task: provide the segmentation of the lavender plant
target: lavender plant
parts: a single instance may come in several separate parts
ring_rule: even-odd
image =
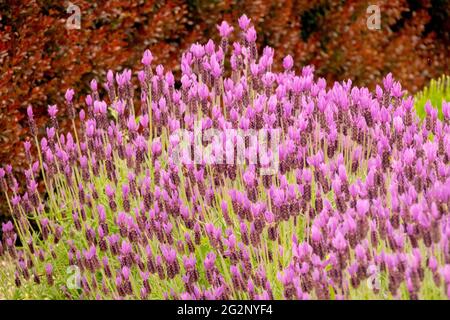
[[[30,167],[24,171],[27,183],[22,194],[10,164],[0,170],[0,185],[8,200],[13,220],[2,225],[0,256],[8,262],[2,273],[12,274],[17,288],[11,297],[20,297],[20,289],[35,292],[35,298],[108,299],[429,299],[450,298],[450,104],[443,103],[443,119],[438,119],[436,109],[426,108],[427,116],[422,122],[413,111],[413,99],[405,95],[400,84],[388,75],[374,93],[365,88],[353,87],[351,80],[328,87],[324,79],[315,79],[313,66],[304,67],[298,75],[293,69],[293,57],[283,58],[283,72],[272,72],[274,50],[266,46],[260,56],[255,43],[257,35],[250,19],[244,15],[239,20],[240,41],[229,44],[229,38],[234,30],[226,21],[218,25],[221,43],[194,44],[182,56],[180,86],[162,65],[154,66],[151,51],[145,51],[142,60],[143,69],[136,74],[140,85],[140,105],[135,105],[131,71],[108,72],[103,88],[93,79],[84,107],[77,113],[71,88],[65,93],[68,115],[73,121],[78,115],[82,130],[64,134],[58,129],[57,106],[49,106],[51,125],[42,139],[38,138],[32,107],[28,108],[29,124],[34,140],[23,143]],[[245,163],[210,161],[182,161],[172,153],[181,142],[175,133],[181,129],[193,132],[198,121],[202,132],[213,129],[223,132],[230,129],[250,130],[277,129],[281,131],[278,147],[253,161],[249,139],[244,137]],[[236,152],[237,136],[228,147],[223,136],[212,148]],[[261,174],[270,161],[279,163],[277,172]],[[38,193],[39,178],[45,184],[45,195]],[[31,149],[36,148],[38,159],[33,159]]]

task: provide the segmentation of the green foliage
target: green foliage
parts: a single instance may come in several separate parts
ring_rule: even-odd
[[[433,106],[438,108],[439,112],[439,116],[442,120],[442,100],[450,101],[450,76],[444,75],[439,78],[431,80],[429,85],[416,95],[415,99],[416,101],[416,109],[418,114],[422,119],[425,115],[425,110],[424,108],[427,101],[430,101]]]

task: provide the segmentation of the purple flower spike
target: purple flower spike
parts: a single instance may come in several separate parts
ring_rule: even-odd
[[[239,25],[242,30],[247,30],[247,29],[250,24],[251,19],[249,19],[244,13],[238,20]]]
[[[45,271],[47,279],[48,284],[52,286],[54,282],[53,279],[53,267],[50,263],[45,266]]]
[[[141,63],[145,66],[150,66],[153,60],[153,56],[150,50],[146,49],[148,50],[145,50],[143,57],[141,61]]]
[[[225,21],[223,21],[219,26],[218,24],[217,28],[219,31],[220,36],[224,38],[228,38],[229,36],[233,31],[233,27],[232,27]]]
[[[253,26],[248,29],[247,30],[245,34],[245,39],[250,43],[254,43],[256,40],[257,35],[256,32],[255,28]]]
[[[66,102],[71,103],[73,99],[74,94],[74,90],[72,89],[67,89],[65,95]]]
[[[288,55],[283,59],[283,68],[287,71],[291,70],[294,64],[294,62],[292,56]]]

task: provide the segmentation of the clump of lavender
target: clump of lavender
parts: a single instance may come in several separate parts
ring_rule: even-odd
[[[193,44],[182,56],[180,86],[176,85],[173,74],[161,65],[154,66],[151,51],[145,51],[142,59],[143,69],[137,73],[140,89],[140,105],[135,105],[132,71],[108,72],[103,92],[95,79],[91,83],[91,90],[79,112],[81,131],[63,134],[57,126],[58,106],[49,106],[51,124],[44,137],[38,139],[32,108],[28,107],[28,117],[35,144],[24,143],[30,167],[25,171],[26,183],[22,194],[10,166],[0,169],[0,186],[6,196],[14,222],[3,223],[0,255],[14,266],[15,283],[19,287],[26,284],[56,290],[58,298],[109,299],[155,298],[190,299],[265,299],[398,298],[414,299],[450,297],[450,104],[443,103],[443,121],[429,104],[425,121],[421,122],[413,111],[413,100],[389,74],[373,92],[352,85],[350,80],[327,87],[325,79],[315,79],[313,67],[305,67],[297,74],[293,68],[293,57],[283,58],[283,72],[273,72],[274,50],[268,46],[260,53],[256,46],[256,33],[250,19],[243,15],[239,20],[239,40],[231,42],[234,29],[225,21],[217,27],[222,38],[220,43]],[[201,129],[281,129],[279,151],[252,163],[210,163],[201,159],[196,163],[179,163],[171,152],[179,142],[172,134],[178,129],[194,130],[196,120],[201,122]],[[75,118],[74,91],[70,88],[65,94],[70,119]],[[279,159],[278,173],[259,174],[276,155]],[[38,181],[41,177],[45,185],[46,199],[37,191]],[[73,268],[78,281],[69,281],[68,266]],[[233,150],[238,141],[236,137],[230,146],[223,142],[224,150]],[[32,159],[30,149],[37,148],[38,160]],[[22,246],[16,247],[18,237]]]

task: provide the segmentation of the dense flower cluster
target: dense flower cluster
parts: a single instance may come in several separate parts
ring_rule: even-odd
[[[180,84],[162,65],[152,66],[152,53],[146,50],[142,59],[143,70],[137,74],[141,90],[141,106],[133,106],[132,71],[108,72],[103,88],[93,79],[84,110],[78,112],[83,130],[65,135],[58,133],[57,106],[48,107],[52,125],[41,140],[34,136],[40,159],[33,161],[30,151],[32,143],[24,142],[30,168],[26,172],[26,193],[20,194],[10,165],[0,170],[0,184],[8,199],[14,221],[3,225],[0,254],[14,262],[16,286],[33,281],[38,285],[54,287],[67,298],[275,299],[426,298],[450,297],[450,104],[443,104],[444,120],[439,120],[436,109],[427,105],[425,121],[420,121],[413,110],[413,99],[405,96],[400,84],[388,75],[374,93],[365,88],[353,87],[351,81],[336,83],[329,89],[324,79],[315,79],[313,67],[304,67],[298,75],[293,69],[293,57],[283,58],[283,72],[271,72],[274,50],[266,46],[260,57],[255,43],[257,35],[251,21],[244,15],[239,20],[241,41],[230,44],[227,37],[235,30],[225,22],[219,25],[220,43],[193,44],[182,56]],[[177,163],[169,152],[180,142],[173,135],[180,128],[192,130],[195,121],[201,121],[203,130],[280,128],[281,136],[278,152],[269,153],[271,160],[279,159],[279,172],[269,175],[259,174],[266,161],[258,158],[257,164],[215,163]],[[75,117],[74,90],[68,90],[65,95],[70,117]],[[68,282],[67,266],[80,272],[75,285]],[[47,198],[43,199],[36,189],[39,177],[45,182]],[[37,131],[30,106],[28,116],[32,134]],[[17,236],[23,246],[16,248]]]

